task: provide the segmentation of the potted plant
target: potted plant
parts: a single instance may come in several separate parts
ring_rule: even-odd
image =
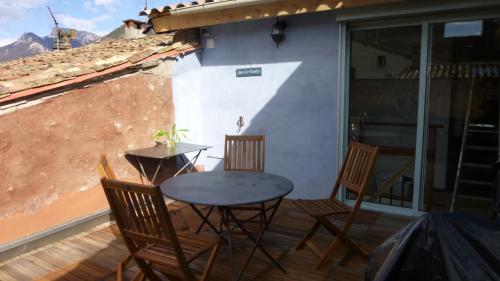
[[[158,129],[157,128],[153,136],[153,140],[158,144],[164,143],[169,147],[175,147],[176,143],[181,141],[186,138],[186,133],[190,130],[186,129],[180,129],[176,128],[176,124],[174,123],[171,128],[170,130]]]

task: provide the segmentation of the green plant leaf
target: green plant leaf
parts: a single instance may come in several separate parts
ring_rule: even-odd
[[[179,142],[183,139],[186,138],[187,134],[186,134],[189,130],[190,129],[180,128],[182,129],[177,129],[176,124],[174,123],[171,128],[171,130],[156,129],[156,130],[153,136],[153,140],[157,141],[163,138],[167,141]]]

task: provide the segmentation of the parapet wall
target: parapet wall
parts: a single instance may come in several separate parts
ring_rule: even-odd
[[[100,186],[96,166],[100,154],[106,154],[119,177],[125,179],[138,179],[138,172],[122,157],[126,150],[152,145],[151,137],[155,128],[170,127],[174,120],[175,115],[172,99],[172,85],[170,75],[159,75],[151,72],[132,74],[109,81],[96,84],[86,88],[72,90],[59,95],[34,101],[17,107],[0,111],[0,202],[0,244],[19,239],[60,224],[104,209],[108,206]]]

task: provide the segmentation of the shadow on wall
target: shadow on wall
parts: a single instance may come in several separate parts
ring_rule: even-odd
[[[266,134],[266,171],[287,177],[294,182],[295,189],[290,198],[316,198],[329,196],[336,175],[338,110],[338,26],[330,12],[283,18],[287,21],[286,38],[278,48],[269,35],[274,19],[222,25],[211,27],[209,39],[214,39],[214,48],[205,48],[201,60],[201,73],[200,100],[203,119],[203,142],[214,147],[206,153],[210,156],[223,157],[224,134]],[[262,67],[262,76],[237,78],[235,72],[237,68]],[[209,158],[204,161],[207,170],[223,170],[223,161]],[[243,116],[245,124],[241,132],[237,133],[237,123],[239,116]]]

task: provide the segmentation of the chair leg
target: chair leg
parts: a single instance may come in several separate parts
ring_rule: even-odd
[[[137,264],[143,273],[145,277],[149,280],[154,281],[161,281],[161,280],[156,274],[151,267],[147,262],[141,259],[135,258],[135,260]]]
[[[140,272],[138,273],[133,277],[132,281],[143,281],[145,277],[143,272],[142,271],[138,271]]]
[[[341,240],[337,237],[328,247],[326,251],[325,251],[320,259],[320,261],[316,264],[315,269],[315,270],[319,270],[321,269],[327,264],[330,257],[334,252],[337,247],[340,243]]]
[[[200,281],[205,281],[209,274],[212,268],[217,255],[220,247],[220,243],[218,243],[212,250],[210,253],[206,266],[201,277]]]
[[[128,263],[132,260],[132,256],[130,253],[125,259],[118,264],[116,271],[117,271],[116,280],[119,281],[124,281],[124,276],[123,272],[124,272],[126,268]],[[132,280],[135,281],[140,281],[144,280],[144,275],[142,271],[143,270],[139,270],[139,273],[138,273],[134,276]]]
[[[349,238],[346,234],[349,228],[346,228],[341,231],[325,217],[322,217],[317,219],[324,227],[337,237],[330,245],[324,253],[321,259],[316,266],[316,269],[320,269],[324,267],[327,263],[329,258],[334,252],[338,245],[343,242],[352,250],[363,258],[367,258],[368,254],[364,251],[354,242]]]
[[[306,244],[306,241],[310,240],[314,235],[317,231],[320,225],[321,225],[319,221],[317,219],[315,223],[313,226],[306,235],[296,247],[296,250],[302,250]]]
[[[118,264],[116,271],[117,271],[116,280],[119,281],[123,281],[123,272],[126,266],[130,261],[132,259],[132,255],[129,254],[125,259]]]

